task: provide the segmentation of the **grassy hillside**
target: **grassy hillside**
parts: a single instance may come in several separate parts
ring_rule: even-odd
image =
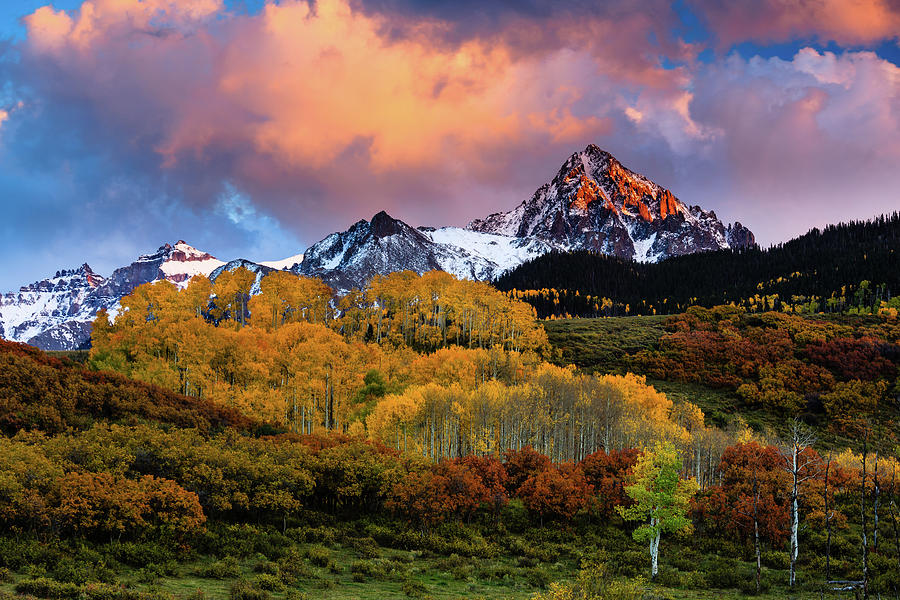
[[[891,444],[890,432],[900,420],[900,345],[900,329],[897,319],[867,315],[830,315],[792,316],[775,313],[759,316],[721,307],[713,311],[697,308],[683,315],[543,320],[549,339],[556,351],[552,359],[559,364],[573,364],[585,372],[614,373],[632,372],[645,375],[649,383],[677,402],[689,401],[701,407],[708,421],[723,429],[741,419],[756,430],[778,432],[793,415],[799,415],[820,430],[825,445],[859,445],[852,418],[867,419],[876,425]],[[846,403],[826,407],[828,399],[849,399],[852,395],[847,389],[857,384],[879,404],[866,415],[864,408]],[[804,382],[793,396],[794,404],[776,402],[791,395],[791,377],[806,376],[806,369],[815,372],[814,383]],[[768,396],[746,392],[747,388],[771,385],[774,393]],[[777,371],[787,364],[792,369]]]

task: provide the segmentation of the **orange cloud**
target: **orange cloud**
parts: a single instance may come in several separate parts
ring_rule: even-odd
[[[284,164],[317,169],[331,162],[355,144],[366,144],[373,172],[434,165],[444,161],[474,163],[497,147],[542,139],[575,144],[609,129],[606,112],[623,110],[624,103],[612,100],[598,107],[575,91],[586,81],[621,76],[664,93],[682,84],[684,75],[640,59],[641,68],[627,69],[615,57],[603,59],[567,48],[552,48],[540,53],[523,53],[502,39],[469,39],[457,44],[432,44],[426,35],[386,38],[387,17],[353,10],[347,0],[321,0],[312,7],[305,1],[270,2],[258,16],[228,16],[219,0],[93,0],[71,15],[45,6],[25,19],[34,53],[57,60],[82,77],[82,85],[97,85],[97,101],[104,84],[115,102],[116,86],[97,79],[110,71],[157,102],[169,118],[154,146],[170,167],[186,152],[199,157],[218,146],[240,147]],[[159,65],[185,54],[210,58],[197,80],[180,80],[188,89],[166,91],[158,86],[172,86]],[[585,19],[570,32],[576,44],[611,37],[615,23]],[[622,27],[637,36],[652,25],[641,17],[622,21]],[[439,24],[424,21],[420,31],[433,31]],[[113,107],[111,118],[129,107]],[[171,71],[193,68],[173,63]],[[215,23],[215,16],[227,17],[224,23]]]

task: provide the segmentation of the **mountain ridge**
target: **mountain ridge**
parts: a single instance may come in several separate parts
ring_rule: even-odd
[[[670,257],[712,250],[755,246],[754,234],[739,223],[725,226],[712,211],[686,205],[665,188],[622,165],[615,157],[593,144],[569,156],[551,180],[511,210],[471,221],[466,227],[414,227],[379,210],[370,220],[358,220],[345,231],[332,233],[303,252],[279,261],[253,261],[245,258],[223,261],[182,241],[160,246],[155,252],[141,255],[128,265],[115,269],[108,278],[93,272],[87,264],[0,296],[0,337],[30,343],[47,350],[66,350],[88,346],[91,322],[101,308],[115,315],[121,298],[143,283],[165,280],[183,288],[197,274],[214,280],[222,271],[245,267],[257,275],[253,290],[257,293],[262,277],[275,270],[288,270],[299,275],[320,277],[340,294],[363,286],[373,276],[403,270],[423,272],[440,269],[461,278],[491,281],[525,262],[554,251],[586,249],[640,262],[656,262]]]

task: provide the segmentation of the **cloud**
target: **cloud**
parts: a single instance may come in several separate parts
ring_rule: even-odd
[[[722,157],[719,166],[744,214],[767,225],[763,240],[777,241],[802,232],[808,227],[855,218],[866,218],[897,207],[895,190],[900,183],[896,167],[900,162],[900,68],[870,52],[846,52],[839,54],[803,48],[791,60],[754,58],[744,59],[734,53],[722,63],[705,67],[694,79],[690,115],[703,129],[714,133],[704,142],[710,154]]]
[[[754,2],[723,2],[719,0],[692,0],[692,4],[705,19],[723,47],[749,40],[766,43],[799,39],[815,39],[823,43],[832,42],[845,46],[856,46],[897,39],[900,34],[900,3],[896,0],[810,0],[799,2],[788,0],[758,0]]]
[[[105,236],[118,255],[130,256],[181,236],[204,248],[189,231],[197,228],[216,254],[268,258],[296,253],[327,234],[384,209],[415,224],[461,224],[492,211],[511,208],[548,180],[568,155],[594,141],[628,165],[673,190],[680,198],[749,224],[764,242],[776,241],[827,221],[867,216],[896,206],[898,147],[898,67],[869,52],[802,50],[789,60],[716,56],[709,62],[695,60],[700,48],[674,37],[677,20],[669,2],[474,2],[449,3],[406,0],[335,0],[270,2],[258,13],[232,12],[218,0],[94,0],[69,13],[44,6],[24,19],[29,35],[14,47],[18,58],[0,60],[7,95],[23,102],[2,123],[0,178],[22,193],[19,219],[41,224],[35,205],[73,221],[72,233],[51,232],[70,243]],[[774,0],[762,5],[773,20],[772,37],[807,35],[850,42],[891,36],[886,28],[851,27],[829,0],[805,4],[806,20]],[[720,38],[730,43],[766,34],[756,17],[729,6],[699,4]]]
[[[191,206],[214,206],[228,180],[275,218],[311,239],[386,207],[412,219],[464,222],[483,211],[485,197],[504,194],[503,209],[540,185],[532,167],[539,166],[547,176],[572,150],[610,134],[628,106],[638,101],[677,115],[687,79],[684,68],[664,68],[653,49],[687,57],[692,50],[665,34],[667,19],[652,19],[636,5],[588,13],[572,11],[549,12],[549,5],[532,5],[531,10],[483,13],[498,29],[476,25],[464,29],[444,8],[433,14],[405,10],[399,4],[378,10],[337,0],[269,2],[259,14],[230,14],[219,1],[96,0],[69,14],[46,6],[24,19],[28,29],[17,80],[32,94],[32,117],[68,126],[71,134],[108,159],[145,174],[157,173],[169,195],[182,195]]]

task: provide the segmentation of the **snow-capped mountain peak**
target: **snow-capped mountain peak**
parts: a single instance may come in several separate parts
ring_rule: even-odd
[[[568,158],[551,181],[543,185],[528,199],[512,210],[472,221],[467,228],[473,231],[521,237],[535,237],[553,246],[565,249],[587,249],[641,261],[657,261],[668,257],[702,251],[755,244],[752,234],[739,224],[726,228],[713,213],[685,205],[668,190],[627,168],[609,153],[592,144]]]
[[[209,276],[212,271],[226,263],[217,259],[210,254],[197,249],[180,239],[174,246],[165,245],[160,250],[166,249],[164,254],[165,258],[159,267],[160,271],[165,279],[182,287],[186,286],[190,279],[196,275]]]
[[[304,258],[304,253],[291,256],[284,259],[272,261],[261,261],[257,264],[276,270],[281,270],[290,269],[303,262]]]

